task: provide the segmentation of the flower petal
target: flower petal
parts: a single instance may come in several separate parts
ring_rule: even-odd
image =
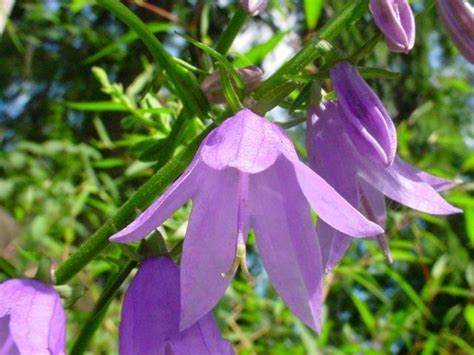
[[[208,169],[197,156],[183,174],[156,200],[128,226],[108,238],[113,242],[125,243],[139,240],[144,238],[152,231],[157,228],[188,200],[191,198],[199,186],[197,181],[202,174]]]
[[[336,230],[323,221],[319,221],[317,227],[317,233],[321,250],[324,273],[329,273],[340,261],[345,254],[350,245],[352,238]]]
[[[190,326],[210,311],[224,294],[232,278],[220,275],[229,270],[236,254],[238,209],[238,170],[231,168],[215,171],[207,176],[193,202],[193,207],[184,242],[181,264],[181,298],[182,310],[180,328],[184,329]]]
[[[327,115],[331,115],[342,122],[344,128],[352,143],[357,149],[361,155],[378,162],[385,166],[391,165],[396,154],[397,142],[396,130],[393,121],[380,99],[361,76],[356,67],[344,61],[336,64],[330,71],[330,75],[340,104],[328,103],[326,105],[328,111]]]
[[[286,134],[279,126],[247,109],[243,109],[233,116],[224,121],[220,126],[213,130],[202,144],[201,155],[203,160],[209,167],[219,170],[229,167],[233,167],[245,173],[257,173],[269,168],[281,154],[298,160],[297,154],[291,141]]]
[[[448,190],[462,183],[462,181],[458,180],[451,180],[438,177],[418,169],[397,157],[396,159],[398,164],[399,164],[412,174],[416,175],[422,180],[432,186],[436,191],[440,192]]]
[[[3,318],[3,324],[9,316],[9,324],[10,340],[13,340],[20,353],[35,354],[65,354],[66,320],[65,312],[62,307],[59,296],[55,290],[50,286],[35,280],[17,279],[13,279],[0,284],[0,318]]]
[[[224,346],[229,344],[222,339],[216,323],[211,314],[207,314],[193,326],[182,332],[179,331],[180,309],[180,273],[178,268],[170,258],[164,257],[146,259],[141,265],[138,272],[126,292],[123,303],[120,330],[120,354],[167,354],[166,349],[170,347],[175,355],[192,353],[207,354],[221,354]]]
[[[372,186],[390,198],[402,204],[426,213],[443,215],[462,212],[461,210],[451,205],[447,202],[438,194],[434,188],[424,181],[411,169],[407,168],[406,164],[401,163],[400,159],[395,160],[392,166],[382,170],[370,162],[360,159],[361,163],[360,176]]]
[[[303,193],[313,209],[317,212],[319,217],[334,228],[344,233],[354,237],[366,237],[383,233],[383,228],[365,218],[361,213],[348,202],[331,186],[317,174],[301,162],[293,162],[294,167],[298,181]]]
[[[251,213],[251,224],[255,231],[257,244],[263,263],[271,281],[275,288],[290,308],[303,322],[316,331],[320,332],[321,320],[322,284],[323,278],[320,252],[314,228],[310,215],[310,207],[298,186],[291,163],[281,156],[273,167],[259,174],[251,175],[249,206]]]

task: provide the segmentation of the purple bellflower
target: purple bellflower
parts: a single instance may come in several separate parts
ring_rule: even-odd
[[[310,206],[317,212],[320,218],[336,229],[353,236],[367,236],[379,234],[382,230],[377,224],[370,222],[320,177],[300,161],[291,140],[280,127],[244,108],[211,132],[202,143],[192,163],[175,183],[131,224],[111,237],[114,242],[132,242],[143,238],[160,225],[177,209],[189,199],[193,199],[193,207],[183,247],[181,266],[181,329],[187,328],[211,310],[223,295],[239,265],[246,271],[245,244],[250,227],[255,231],[258,249],[271,282],[292,311],[309,326],[316,330],[320,328],[320,313],[322,270],[320,252],[310,213]]]
[[[244,9],[250,16],[254,16],[258,15],[263,12],[266,8],[267,4],[267,0],[241,0],[241,5]]]
[[[369,7],[375,22],[380,31],[384,34],[388,47],[392,52],[401,53],[407,53],[413,48],[415,40],[415,22],[413,13],[407,0],[371,0]]]
[[[356,68],[347,62],[339,62],[331,69],[330,73],[334,88],[340,103],[341,108],[344,113],[343,128],[351,137],[353,143],[360,153],[368,157],[374,161],[379,162],[385,166],[389,166],[393,163],[396,153],[397,141],[396,130],[392,120],[383,104],[375,93],[363,79]]]
[[[36,280],[18,279],[12,279],[0,284],[0,354],[10,355],[21,354],[65,354],[66,322],[66,316],[58,294],[52,287]]]
[[[466,1],[462,0],[437,0],[437,6],[439,14],[446,29],[449,35],[459,50],[469,62],[474,64],[474,7]]]
[[[423,212],[438,215],[444,215],[461,212],[447,202],[437,192],[455,186],[455,182],[443,179],[418,170],[402,160],[397,156],[390,167],[384,167],[372,161],[355,149],[352,143],[353,137],[347,132],[342,134],[345,117],[341,106],[337,101],[331,102],[326,101],[317,106],[312,107],[308,112],[307,133],[307,145],[309,162],[314,171],[327,181],[349,202],[371,220],[384,227],[386,215],[384,195],[400,203]],[[341,259],[348,247],[352,238],[342,232],[336,230],[323,221],[319,221],[317,229],[324,266],[326,272],[332,269]],[[389,252],[387,242],[384,236],[380,235],[378,239],[386,256]]]
[[[155,257],[144,260],[141,264],[137,274],[126,291],[123,303],[120,327],[120,355],[134,354],[181,355],[193,354],[226,355],[234,354],[231,343],[222,339],[216,322],[211,312],[207,314],[192,326],[181,332],[179,328],[180,316],[180,270],[169,257]]]

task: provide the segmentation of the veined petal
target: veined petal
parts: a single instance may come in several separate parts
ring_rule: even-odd
[[[322,284],[323,278],[320,252],[315,232],[310,215],[310,207],[298,186],[292,166],[284,157],[280,157],[276,162],[273,167],[259,174],[252,175],[250,181],[249,208],[251,212],[251,224],[255,232],[257,244],[263,263],[271,281],[275,288],[290,308],[303,322],[316,331],[320,332],[321,320]]]
[[[448,190],[462,183],[462,181],[456,180],[451,180],[438,177],[430,174],[421,170],[420,170],[397,157],[396,159],[398,164],[406,169],[406,170],[411,172],[411,174],[416,175],[422,180],[433,187],[436,191],[440,192]]]
[[[221,338],[217,325],[211,314],[207,314],[195,324],[183,332],[179,331],[180,309],[180,273],[178,268],[170,258],[164,257],[157,257],[143,260],[138,272],[126,292],[123,303],[120,327],[120,355],[137,354],[154,354],[165,355],[171,352],[176,355],[184,355],[192,353],[201,354],[232,354],[232,352],[222,352],[225,346],[229,349],[230,344]]]
[[[341,196],[336,190],[317,174],[301,162],[293,162],[294,167],[299,185],[303,193],[313,209],[317,212],[319,217],[334,228],[344,233],[354,237],[364,237],[371,236],[383,233],[383,228],[365,218],[362,214]]]
[[[193,200],[193,206],[184,243],[181,264],[181,302],[182,308],[180,328],[184,329],[190,326],[211,310],[223,295],[233,277],[225,277],[221,275],[229,270],[236,255],[236,248],[238,233],[238,203],[239,197],[238,170],[230,168],[219,171],[215,171],[204,180],[198,194]]]
[[[385,199],[384,195],[362,179],[359,179],[358,184],[361,197],[360,200],[360,204],[361,208],[366,216],[372,221],[384,228],[386,223],[386,219],[387,213],[385,203]]]
[[[474,8],[467,0],[437,0],[437,6],[440,17],[450,37],[460,51],[468,61],[474,64],[474,37],[472,33],[474,26]]]
[[[391,167],[385,169],[381,169],[375,166],[370,162],[365,160],[361,160],[360,176],[372,186],[390,198],[402,204],[426,213],[443,215],[462,212],[461,210],[451,205],[442,198],[433,187],[424,181],[411,169],[407,168],[406,164],[401,164],[398,158]]]
[[[65,354],[66,322],[66,317],[58,294],[52,287],[36,280],[18,279],[13,279],[0,284],[0,338],[8,342],[14,342],[15,346],[0,342],[0,347],[18,352],[22,354]]]
[[[327,273],[331,271],[340,261],[345,254],[350,245],[352,238],[336,230],[323,221],[318,221],[317,229],[316,229],[321,250],[324,272]]]
[[[335,102],[324,102],[317,106],[311,107],[308,111],[308,115],[306,135],[306,143],[310,167],[327,182],[344,198],[354,207],[358,206],[359,200],[356,159],[351,158],[355,153],[354,148],[342,132],[343,124],[340,118],[341,112]],[[323,220],[319,220],[317,226],[317,233],[321,249],[324,271],[328,272],[336,266],[343,257],[349,246],[352,238],[328,225]]]
[[[242,172],[254,174],[262,171],[272,166],[277,158],[282,154],[293,159],[298,159],[295,149],[291,141],[285,132],[275,124],[258,115],[247,109],[243,109],[235,115],[225,121],[218,127],[211,132],[202,145],[200,154],[205,164],[214,169],[219,170],[229,167],[233,167]]]
[[[413,47],[415,39],[415,22],[412,10],[411,9],[407,0],[371,0],[369,5],[371,13],[373,14],[376,25],[385,36],[389,48],[394,52],[408,53]]]
[[[360,154],[385,166],[391,165],[396,154],[397,141],[396,130],[392,120],[380,99],[359,74],[358,69],[347,62],[343,61],[338,63],[331,69],[330,73],[334,88],[338,97],[340,110],[343,114],[338,115],[352,144],[356,147]]]
[[[153,230],[158,227],[176,211],[180,207],[191,198],[199,186],[197,182],[199,176],[202,172],[207,173],[208,169],[197,156],[186,170],[165,192],[131,223],[126,227],[109,238],[112,242],[126,243],[139,240],[144,238]]]

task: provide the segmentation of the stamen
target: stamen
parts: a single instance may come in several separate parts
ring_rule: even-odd
[[[246,259],[246,247],[244,243],[239,243],[237,248],[237,252],[230,269],[226,272],[220,275],[225,278],[233,276],[237,270],[240,265],[243,277],[249,281],[253,282],[254,280],[247,266]]]

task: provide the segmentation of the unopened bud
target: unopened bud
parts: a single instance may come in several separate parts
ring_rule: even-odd
[[[223,92],[220,76],[221,75],[219,69],[207,77],[201,84],[201,88],[205,94],[208,100],[213,103],[225,103],[225,98]],[[251,91],[257,87],[260,83],[262,78],[263,72],[259,67],[255,66],[248,66],[250,67],[238,68],[235,69],[237,73],[240,77],[244,85],[244,92],[247,93]],[[236,87],[236,85],[232,78],[230,78],[233,86]]]
[[[371,0],[369,6],[375,22],[380,31],[384,34],[387,44],[392,52],[403,53],[408,53],[413,47],[415,40],[415,22],[412,10],[411,9],[407,0]]]

